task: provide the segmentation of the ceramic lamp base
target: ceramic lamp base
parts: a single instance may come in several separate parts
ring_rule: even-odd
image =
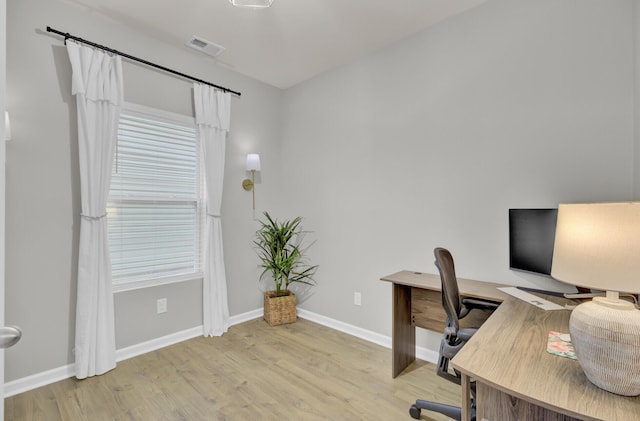
[[[578,360],[587,377],[594,385],[613,393],[626,396],[636,396],[640,394],[640,311],[635,308],[633,304],[622,300],[612,300],[602,297],[596,297],[592,301],[581,304],[573,310],[570,320],[570,334]]]

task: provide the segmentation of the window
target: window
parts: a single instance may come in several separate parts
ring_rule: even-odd
[[[112,263],[112,276],[115,291],[202,277],[201,260],[202,227],[204,222],[204,193],[199,144],[194,119],[187,117],[126,103],[121,112],[108,206],[108,232]]]

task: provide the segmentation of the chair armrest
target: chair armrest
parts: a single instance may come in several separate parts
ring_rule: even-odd
[[[497,309],[500,303],[492,301],[479,299],[475,298],[463,298],[461,301],[464,306],[470,310],[474,309],[495,310]]]

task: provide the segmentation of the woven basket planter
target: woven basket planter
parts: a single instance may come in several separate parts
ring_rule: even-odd
[[[273,326],[297,322],[296,321],[296,295],[288,290],[288,295],[276,297],[276,291],[268,291],[264,293],[264,319],[269,325]]]

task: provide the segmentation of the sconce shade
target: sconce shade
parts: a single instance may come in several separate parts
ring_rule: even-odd
[[[261,170],[260,159],[259,154],[249,154],[247,155],[246,166],[246,170],[249,171],[259,171]]]
[[[5,111],[5,140],[7,141],[11,140],[11,133],[10,120],[8,111]]]
[[[640,292],[640,202],[614,203],[560,204],[558,211],[552,269],[551,273],[552,277],[563,282],[594,289],[634,293]]]
[[[251,172],[251,179],[244,179],[242,183],[243,188],[248,191],[251,190],[252,192],[252,201],[254,213],[254,219],[255,217],[255,172],[261,170],[260,159],[259,154],[248,154],[246,162],[246,170]]]

